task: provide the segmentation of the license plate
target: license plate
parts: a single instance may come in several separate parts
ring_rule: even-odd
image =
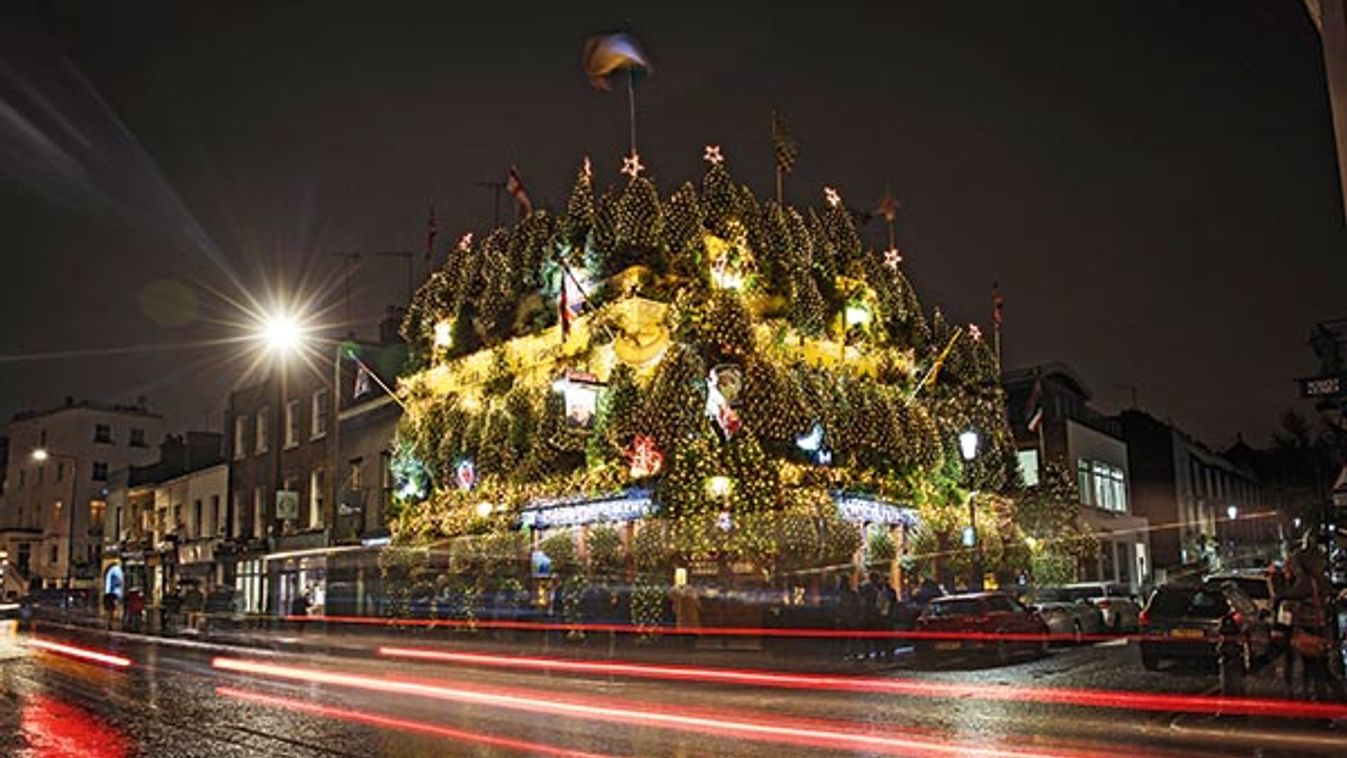
[[[1169,632],[1171,637],[1188,639],[1201,638],[1204,636],[1203,630],[1197,629],[1174,629]]]
[[[956,650],[961,648],[962,643],[958,641],[943,641],[935,643],[934,649],[939,650]]]

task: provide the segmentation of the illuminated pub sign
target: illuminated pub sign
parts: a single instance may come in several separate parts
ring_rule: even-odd
[[[890,524],[903,524],[911,526],[917,523],[917,513],[913,508],[876,499],[870,496],[840,491],[830,493],[837,506],[839,514],[844,520],[855,523]]]
[[[652,498],[653,491],[648,489],[629,489],[612,495],[593,498],[572,498],[542,499],[531,502],[520,514],[521,526],[536,529],[576,526],[608,521],[612,522],[633,521],[650,515],[654,509]]]

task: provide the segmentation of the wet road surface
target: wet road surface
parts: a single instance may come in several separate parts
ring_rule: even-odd
[[[914,686],[906,694],[840,691],[811,687],[808,678],[790,686],[656,679],[386,658],[356,644],[339,655],[296,655],[255,649],[47,628],[38,637],[115,653],[132,661],[126,670],[31,648],[21,634],[0,639],[0,753],[35,758],[62,756],[302,756],[577,755],[632,756],[943,755],[1179,755],[1347,754],[1347,734],[1318,722],[1088,707],[986,693],[1069,688],[1127,692],[1198,694],[1213,690],[1216,676],[1203,670],[1148,672],[1141,668],[1136,649],[1120,641],[1055,650],[1047,657],[999,666],[964,665],[936,670],[906,663],[837,675],[878,677]],[[741,666],[734,653],[688,655],[686,662],[711,669]],[[967,685],[962,692],[922,691],[927,686]]]

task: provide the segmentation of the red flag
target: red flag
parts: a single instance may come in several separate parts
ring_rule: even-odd
[[[515,200],[521,217],[529,214],[532,210],[531,201],[523,184],[515,165],[511,164],[508,171],[506,189]]]
[[[993,316],[993,323],[995,328],[999,330],[1003,323],[1003,306],[1004,300],[999,290],[999,285],[994,282],[992,292]]]
[[[1044,410],[1042,406],[1042,384],[1040,371],[1035,371],[1035,380],[1025,408],[1026,427],[1029,431],[1034,432],[1038,430],[1042,423],[1044,414]]]

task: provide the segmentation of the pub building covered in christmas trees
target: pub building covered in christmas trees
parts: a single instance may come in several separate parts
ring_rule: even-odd
[[[967,527],[975,509],[976,535],[988,573],[1021,573],[1030,558],[1009,497],[1016,453],[1005,418],[996,356],[975,328],[950,325],[938,310],[927,316],[902,269],[899,251],[867,248],[838,192],[827,187],[821,207],[804,209],[760,199],[733,179],[718,148],[707,147],[705,176],[663,197],[633,155],[626,159],[621,181],[599,193],[588,158],[582,163],[564,211],[532,210],[515,226],[461,239],[410,302],[402,332],[413,357],[398,386],[407,409],[397,433],[391,549],[383,562],[391,595],[507,599],[535,610],[562,598],[568,617],[580,620],[578,604],[563,600],[596,585],[629,588],[628,622],[646,626],[667,621],[668,596],[686,585],[720,598],[767,590],[787,604],[813,605],[842,578],[880,570],[902,594],[927,576],[962,585],[972,566]],[[719,616],[702,608],[703,624],[742,622],[727,599]],[[960,454],[959,436],[975,430],[980,448],[970,461]]]

